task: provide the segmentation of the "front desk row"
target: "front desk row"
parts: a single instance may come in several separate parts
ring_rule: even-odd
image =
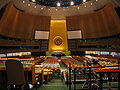
[[[16,60],[9,60],[4,63],[0,63],[0,90],[7,90],[5,89],[12,90],[16,89],[19,90],[29,90],[33,88],[33,87],[36,88],[37,88],[44,83],[46,83],[50,80],[52,79],[52,70],[39,68],[40,67],[36,67],[36,65],[32,64],[22,64],[20,61]]]
[[[63,73],[66,85],[67,84],[69,88],[69,90],[74,90],[72,89],[77,90],[104,90],[102,89],[109,90],[120,90],[120,71],[119,67],[118,69],[105,69],[102,67],[116,67],[114,66],[87,66],[89,67],[84,67],[76,68],[72,69],[70,68]]]

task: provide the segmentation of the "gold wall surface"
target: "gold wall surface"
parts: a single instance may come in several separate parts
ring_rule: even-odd
[[[49,43],[49,51],[67,51],[68,49],[67,35],[66,26],[66,21],[64,20],[51,20],[50,30]],[[59,37],[58,38],[60,37],[62,41],[61,45],[56,45],[55,42],[55,38]]]

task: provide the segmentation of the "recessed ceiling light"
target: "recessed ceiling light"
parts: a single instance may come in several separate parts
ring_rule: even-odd
[[[83,3],[87,1],[88,0],[83,0]]]
[[[70,5],[74,5],[74,2],[72,1],[71,0]]]
[[[30,6],[30,4],[27,5]]]
[[[37,0],[32,0],[32,2],[35,2]]]
[[[57,8],[56,11],[58,10]]]
[[[26,2],[23,0],[23,4],[24,3]]]
[[[43,10],[43,8],[40,9]]]
[[[57,2],[57,6],[61,6],[61,3],[59,2]]]

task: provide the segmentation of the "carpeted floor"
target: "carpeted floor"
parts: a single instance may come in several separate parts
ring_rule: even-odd
[[[67,86],[63,80],[62,81],[61,77],[59,77],[56,75],[54,75],[52,80],[47,83],[49,84],[43,84],[41,87],[37,88],[37,90],[69,90],[69,86],[68,88]],[[63,62],[59,59],[58,61],[60,65],[61,69],[60,67],[61,72],[67,69],[67,68]],[[32,89],[35,90],[36,90],[36,89]]]
[[[39,88],[36,90],[68,90],[69,89],[65,83],[63,82],[65,81],[61,81],[63,80],[59,77],[57,78],[55,78],[48,82],[48,84],[44,84]],[[33,90],[35,90],[34,88]]]

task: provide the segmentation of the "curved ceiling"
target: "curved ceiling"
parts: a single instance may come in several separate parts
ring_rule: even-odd
[[[34,3],[29,1],[30,0],[1,0],[0,6],[2,6],[2,5],[11,1],[13,1],[14,5],[18,8],[28,13],[36,15],[51,16],[51,19],[54,20],[63,20],[67,17],[65,16],[72,16],[77,15],[86,14],[94,12],[94,10],[101,8],[105,5],[110,2],[112,2],[112,0],[91,0],[87,2],[80,5],[71,6],[67,7],[51,7],[40,5]]]
[[[29,1],[37,4],[51,7],[55,7],[60,6],[61,7],[65,7],[73,5],[79,5],[89,1],[91,0],[29,0]]]

